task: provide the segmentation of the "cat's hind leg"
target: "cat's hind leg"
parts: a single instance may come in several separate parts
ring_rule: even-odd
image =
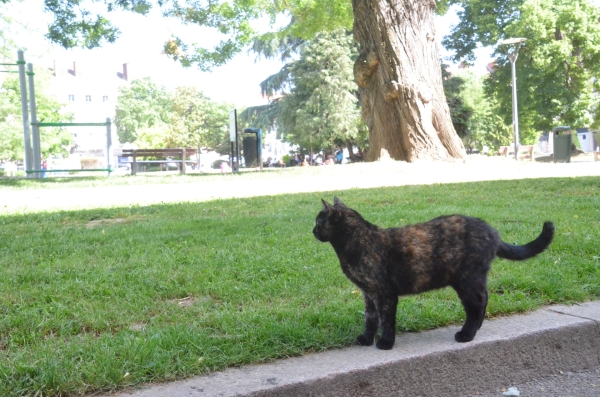
[[[365,328],[364,333],[357,337],[357,341],[359,345],[366,346],[370,346],[373,344],[375,336],[377,332],[379,324],[379,317],[375,303],[368,295],[363,292],[364,301],[365,305],[364,320],[364,324]]]
[[[466,320],[461,330],[455,334],[455,340],[462,343],[472,341],[483,322],[485,316],[488,298],[487,289],[485,278],[477,279],[464,280],[459,286],[455,288],[464,308],[466,315]]]
[[[481,328],[484,318],[485,318],[486,310],[488,302],[488,293],[487,288],[486,286],[484,293],[484,304],[482,308],[482,312],[480,318],[480,320],[478,328],[479,329]]]

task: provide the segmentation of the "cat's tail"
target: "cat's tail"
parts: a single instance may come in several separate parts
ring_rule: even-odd
[[[549,246],[553,239],[555,227],[552,222],[548,221],[544,223],[542,232],[536,239],[524,245],[519,246],[506,243],[502,241],[496,252],[498,257],[506,259],[519,261],[531,258],[541,253]]]

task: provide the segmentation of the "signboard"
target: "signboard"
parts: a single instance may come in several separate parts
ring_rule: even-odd
[[[229,114],[230,130],[230,142],[234,142],[236,141],[237,131],[237,120],[236,109],[232,109]]]

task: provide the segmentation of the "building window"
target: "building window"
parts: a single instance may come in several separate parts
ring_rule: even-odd
[[[586,135],[582,135],[582,140],[586,140]]]
[[[108,102],[108,96],[103,96],[103,102]]]
[[[86,102],[91,102],[91,95],[86,95],[85,98]]]
[[[75,100],[74,97],[75,99],[74,95],[70,94],[68,96],[68,101],[73,102]]]

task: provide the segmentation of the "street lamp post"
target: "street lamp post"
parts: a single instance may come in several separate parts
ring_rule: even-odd
[[[519,50],[523,42],[527,40],[526,38],[512,38],[500,41],[500,45],[514,46],[514,51],[511,53],[506,52],[511,63],[512,81],[512,113],[513,117],[514,151],[515,160],[518,160],[518,151],[519,139],[518,122],[517,99],[516,76],[516,68],[515,66]]]

